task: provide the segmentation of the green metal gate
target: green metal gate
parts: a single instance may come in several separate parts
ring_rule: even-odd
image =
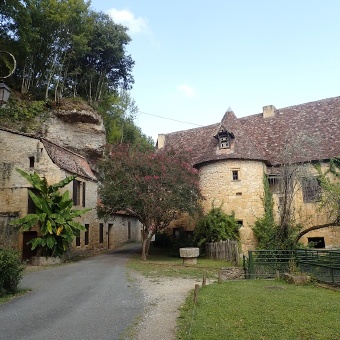
[[[245,277],[249,279],[260,278],[273,278],[277,275],[277,271],[281,275],[286,272],[289,272],[294,266],[302,272],[308,273],[318,280],[323,282],[340,285],[340,250],[327,250],[305,249],[299,249],[295,250],[264,250],[248,251],[248,257],[244,256],[243,259],[243,265],[245,272]]]

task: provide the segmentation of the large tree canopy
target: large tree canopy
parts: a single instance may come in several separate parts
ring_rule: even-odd
[[[143,248],[142,259],[146,258],[149,243],[153,235],[158,231],[166,227],[182,213],[192,214],[199,211],[201,196],[198,183],[198,173],[186,159],[183,153],[176,153],[172,151],[152,152],[144,152],[137,148],[124,145],[116,145],[109,150],[106,158],[102,163],[100,167],[101,176],[100,180],[101,184],[99,194],[100,198],[99,213],[103,215],[108,215],[123,211],[133,214],[143,224]]]
[[[103,97],[105,93],[111,93],[119,88],[129,89],[133,83],[131,72],[134,63],[130,56],[126,54],[125,47],[131,41],[124,26],[115,23],[108,15],[90,10],[90,2],[82,0],[25,0],[19,1],[7,0],[0,3],[0,41],[1,49],[11,53],[17,58],[17,67],[15,75],[8,80],[11,87],[20,90],[22,94],[32,94],[33,98],[42,99],[79,96],[91,102],[99,102]]]

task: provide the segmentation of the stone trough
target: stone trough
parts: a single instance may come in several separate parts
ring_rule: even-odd
[[[199,255],[199,248],[192,247],[189,247],[185,248],[180,248],[180,257],[183,258],[183,264],[186,265],[190,265],[197,264],[197,259]]]

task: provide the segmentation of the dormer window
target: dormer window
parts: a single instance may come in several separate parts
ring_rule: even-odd
[[[226,132],[222,133],[219,133],[218,137],[219,139],[220,148],[222,149],[230,147],[229,146],[229,140],[228,133]]]
[[[219,141],[219,148],[221,149],[225,149],[230,148],[230,139],[234,137],[233,134],[228,132],[225,128],[221,127],[221,128],[217,134],[217,135],[213,136]]]

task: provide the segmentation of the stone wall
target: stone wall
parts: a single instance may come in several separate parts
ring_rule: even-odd
[[[45,177],[49,184],[53,184],[70,175],[53,163],[43,145],[38,139],[29,137],[21,134],[0,130],[0,143],[1,147],[0,154],[0,203],[0,245],[8,245],[23,250],[23,237],[22,233],[17,231],[13,232],[14,227],[10,227],[8,223],[12,216],[22,217],[26,215],[28,210],[28,189],[31,185],[15,170],[18,168],[30,173],[34,171],[38,173],[41,177]],[[85,208],[93,209],[77,219],[82,225],[89,224],[90,228],[90,234],[97,235],[99,222],[97,216],[96,210],[97,200],[97,183],[83,178],[77,178],[86,183]],[[91,238],[87,248],[92,249],[96,249],[96,240]],[[60,190],[69,190],[71,197],[73,189],[72,182]],[[34,157],[34,166],[30,168],[30,157]],[[76,206],[77,209],[83,209],[83,206]]]
[[[106,224],[107,232],[108,232],[107,239],[108,243],[108,248],[111,249],[115,248],[127,242],[136,242],[141,241],[141,232],[142,228],[141,224],[138,220],[133,217],[127,215],[121,214],[123,215],[117,215],[107,220]]]
[[[264,166],[262,162],[257,161],[235,160],[224,160],[203,165],[199,170],[200,180],[200,186],[205,200],[203,201],[204,209],[206,213],[211,209],[212,205],[217,206],[222,205],[222,209],[228,214],[235,213],[235,218],[242,222],[240,229],[242,252],[255,248],[256,244],[252,231],[252,227],[256,218],[262,216],[264,212],[263,204],[262,200],[263,196],[263,180]],[[238,171],[238,179],[233,181],[233,171]]]

